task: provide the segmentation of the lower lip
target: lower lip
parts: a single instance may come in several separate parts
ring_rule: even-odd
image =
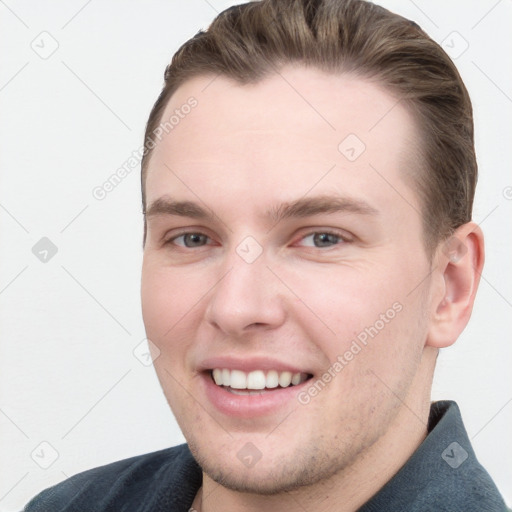
[[[286,388],[276,388],[272,390],[262,390],[262,394],[246,395],[241,395],[233,394],[225,388],[216,385],[209,373],[203,373],[202,378],[205,388],[206,395],[212,404],[222,413],[229,416],[241,418],[251,418],[255,416],[268,415],[278,411],[282,412],[285,405],[295,402],[300,405],[297,398],[298,393],[309,384],[309,380],[295,386],[290,386]]]

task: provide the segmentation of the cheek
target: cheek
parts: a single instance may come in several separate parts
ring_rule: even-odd
[[[294,317],[308,337],[321,347],[322,352],[327,356],[326,365],[332,365],[341,355],[355,369],[364,367],[391,368],[411,357],[412,350],[416,355],[421,352],[424,326],[418,319],[424,307],[420,294],[410,292],[417,285],[415,276],[418,272],[413,269],[406,269],[395,263],[394,265],[370,266],[341,266],[335,269],[326,267],[308,273],[305,268],[294,281],[294,293],[303,300],[298,305]],[[416,365],[414,354],[411,363]],[[289,274],[289,283],[294,277]]]
[[[180,334],[185,324],[184,320],[188,319],[186,313],[191,310],[186,290],[182,290],[182,283],[178,284],[171,273],[157,269],[153,269],[143,266],[141,286],[141,298],[143,319],[147,337],[157,348],[158,356],[153,362],[160,379],[166,377],[164,367],[173,374],[178,370],[178,363],[182,358],[180,354],[182,350],[185,350],[187,341],[183,334]]]
[[[189,315],[197,304],[203,292],[197,288],[198,284],[184,276],[184,272],[178,269],[167,268],[154,264],[150,261],[145,261],[142,269],[141,292],[142,312],[145,326],[149,338],[161,343],[170,338],[175,330],[177,325]]]
[[[310,328],[314,328],[320,334],[337,339],[339,343],[349,340],[377,322],[379,331],[383,328],[382,321],[386,325],[397,316],[397,312],[404,299],[403,286],[387,272],[372,269],[368,266],[352,266],[328,267],[300,272],[300,276],[288,276],[288,282],[293,282],[293,291],[301,300],[305,315],[301,316]]]
[[[193,338],[190,331],[190,327],[197,324],[192,316],[197,313],[199,290],[183,278],[184,273],[180,270],[167,268],[146,257],[142,268],[141,291],[142,312],[147,337],[156,348],[157,357],[152,362],[169,405],[179,419],[188,414],[186,410],[190,401],[180,382],[184,382],[186,370],[184,363],[185,355]]]

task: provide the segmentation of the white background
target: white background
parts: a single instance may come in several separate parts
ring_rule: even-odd
[[[34,493],[84,469],[184,442],[165,401],[151,366],[144,366],[132,353],[145,337],[140,310],[139,290],[142,249],[142,223],[138,168],[101,201],[93,198],[92,189],[104,182],[141,146],[145,121],[162,85],[164,68],[181,43],[209,24],[217,12],[236,2],[223,1],[86,1],[34,2],[7,0],[0,2],[0,37],[1,167],[0,214],[2,249],[0,272],[0,512],[18,511]],[[508,502],[512,504],[512,343],[511,200],[512,82],[510,63],[512,0],[385,1],[381,4],[416,21],[438,42],[446,40],[473,99],[480,175],[474,215],[486,234],[487,260],[473,318],[455,346],[441,353],[432,398],[457,400],[474,448]],[[59,251],[44,264],[31,251],[41,237],[48,237]],[[44,60],[33,50],[46,51],[58,43],[57,51]]]

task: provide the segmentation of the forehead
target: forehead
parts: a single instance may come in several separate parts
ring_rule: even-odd
[[[403,104],[376,82],[350,75],[326,73],[315,69],[289,66],[257,83],[242,85],[223,76],[200,76],[185,82],[173,95],[162,117],[162,123],[174,116],[172,127],[155,146],[150,162],[147,185],[147,203],[158,197],[166,180],[179,188],[189,197],[192,190],[206,195],[222,190],[225,198],[239,198],[248,191],[261,202],[271,193],[284,200],[294,199],[313,188],[318,192],[336,191],[344,195],[360,195],[365,189],[387,201],[396,200],[403,194],[411,195],[411,190],[395,190],[406,186],[403,175],[414,159],[412,149],[416,140],[416,128],[412,117]],[[193,108],[183,107],[191,102],[192,97],[195,103]]]

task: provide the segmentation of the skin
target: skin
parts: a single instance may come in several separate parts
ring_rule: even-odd
[[[150,160],[146,186],[148,210],[159,197],[195,201],[215,214],[210,220],[164,214],[148,215],[142,275],[142,306],[147,335],[154,345],[156,370],[164,393],[196,459],[203,468],[203,485],[192,506],[202,511],[303,510],[357,510],[391,478],[426,437],[432,376],[438,349],[454,342],[469,319],[483,263],[483,236],[472,221],[455,231],[464,249],[452,261],[441,243],[431,260],[425,252],[419,198],[406,173],[417,163],[417,130],[408,110],[378,84],[348,75],[334,75],[290,65],[256,85],[242,85],[223,77],[201,76],[185,82],[171,98],[164,119],[193,95],[199,103],[155,148]],[[307,405],[292,400],[276,413],[244,420],[220,413],[205,396],[197,366],[203,358],[229,354],[241,357],[270,356],[308,370],[317,380],[350,347],[353,340],[397,303],[402,308]],[[361,200],[377,212],[373,214],[344,211],[276,221],[264,217],[264,211],[281,203],[326,194]],[[355,134],[367,147],[355,161],[349,161],[337,148],[347,134]],[[235,250],[246,236],[252,236],[264,251],[253,263],[246,263]],[[262,458],[250,469],[242,465],[236,454],[249,441],[258,449]],[[186,248],[183,232],[204,234],[194,246]],[[337,233],[322,245],[314,233]]]

